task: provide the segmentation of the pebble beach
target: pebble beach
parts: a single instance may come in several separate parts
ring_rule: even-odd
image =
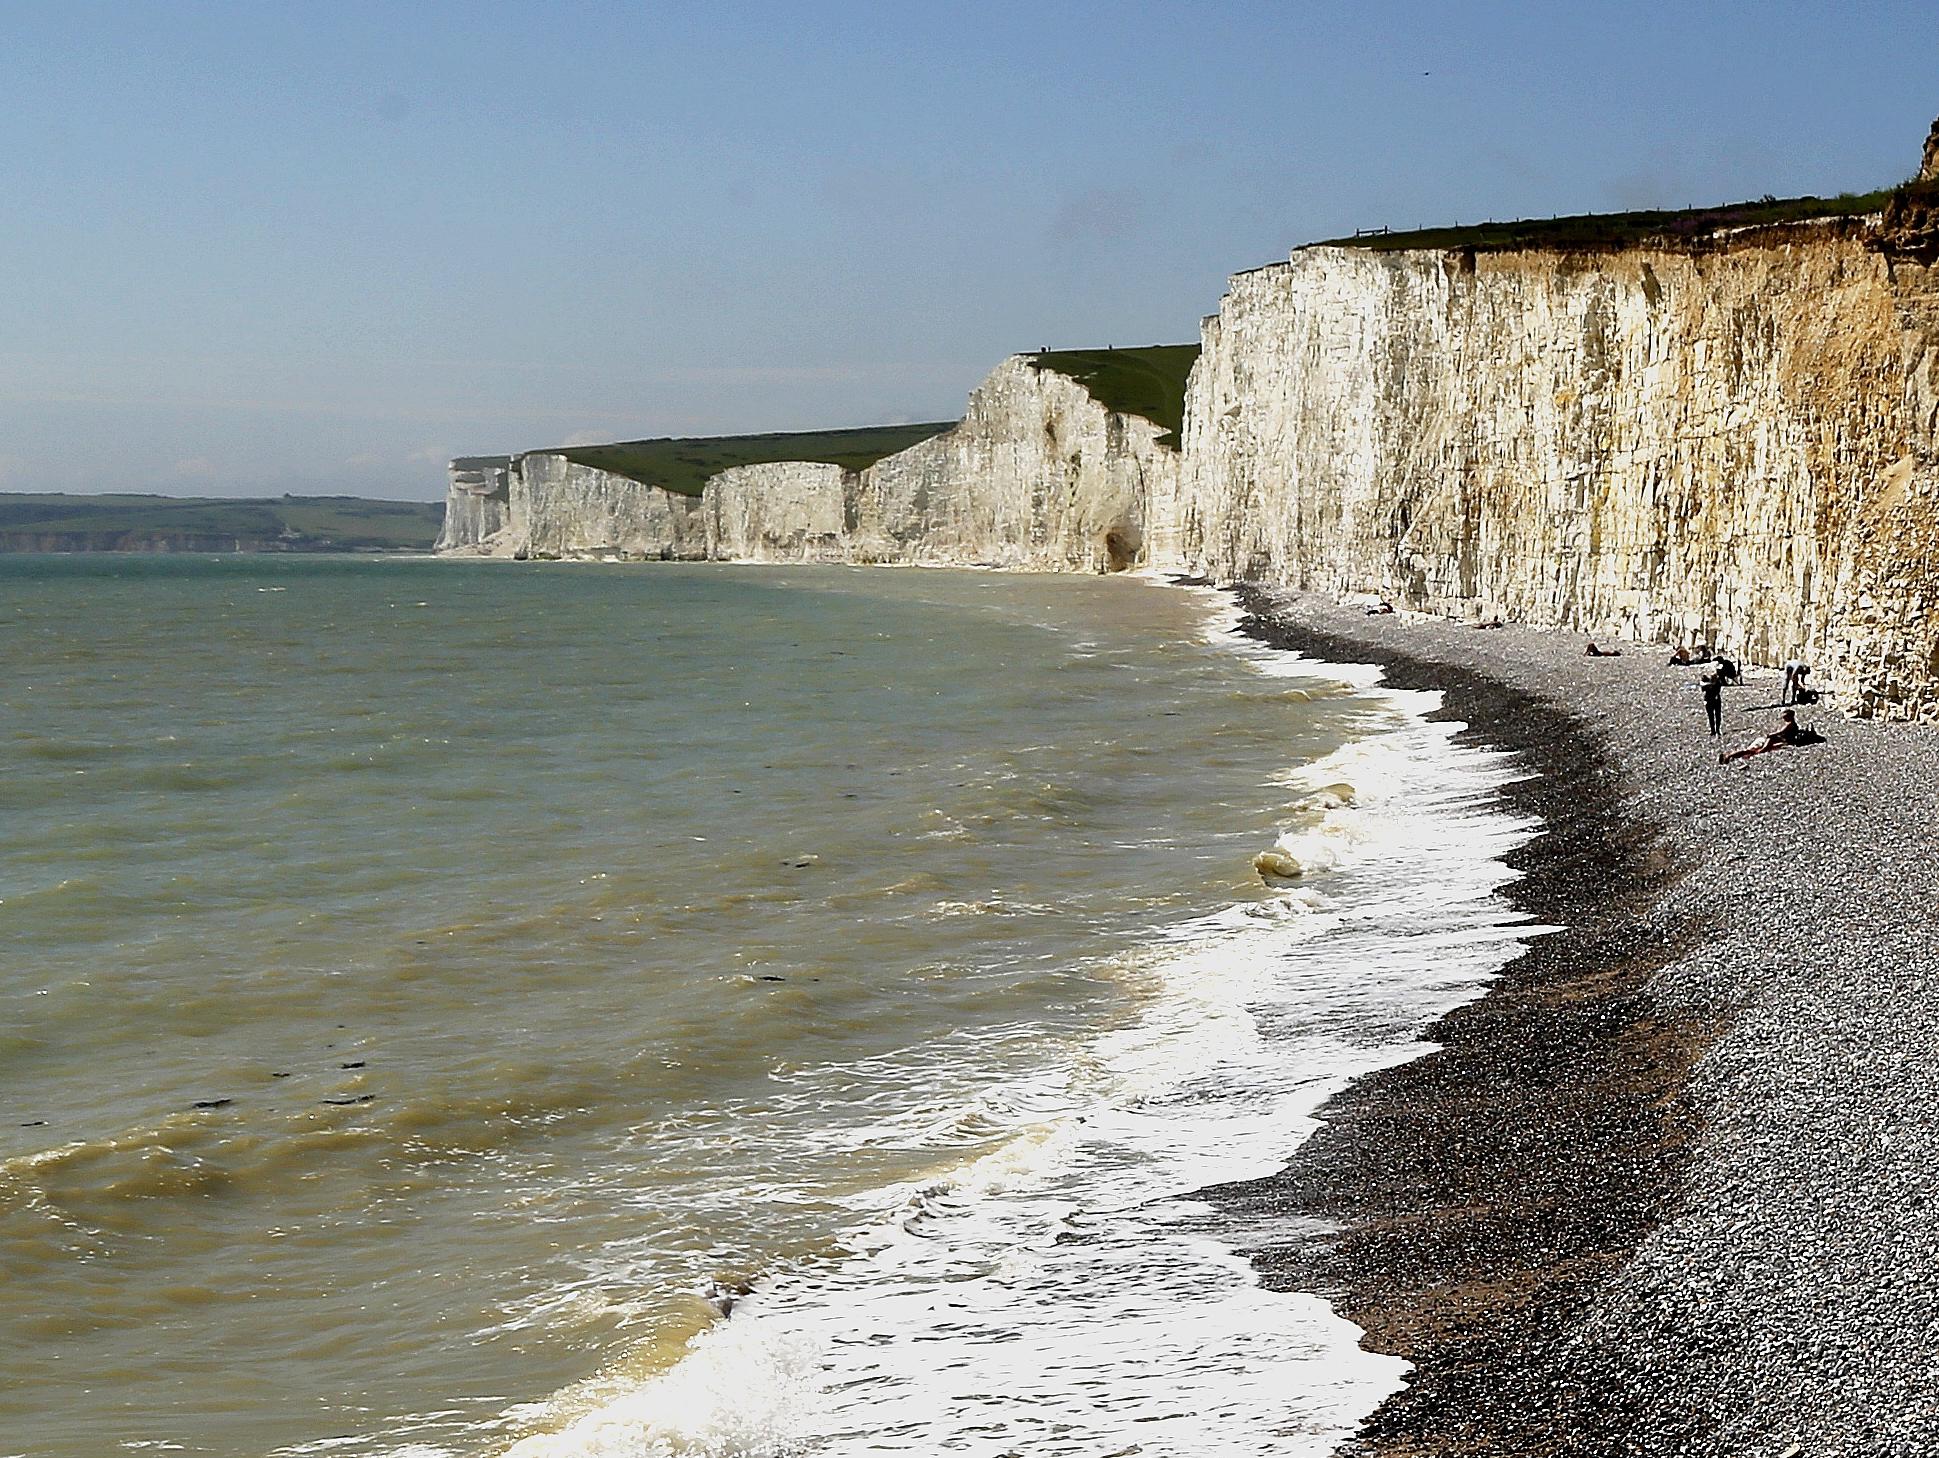
[[[1484,995],[1431,1029],[1426,1056],[1361,1080],[1323,1110],[1324,1126],[1281,1174],[1211,1194],[1276,1237],[1252,1253],[1268,1285],[1322,1291],[1367,1332],[1367,1347],[1408,1357],[1416,1370],[1345,1451],[1365,1455],[1768,1455],[1772,1458],[1907,1458],[1939,1452],[1939,879],[1939,733],[1925,727],[1845,719],[1829,701],[1797,712],[1825,741],[1720,766],[1693,669],[1667,666],[1668,648],[1623,643],[1621,657],[1588,658],[1582,635],[1508,627],[1492,631],[1286,593],[1242,588],[1248,631],[1265,642],[1334,661],[1378,663],[1395,686],[1438,690],[1469,741],[1515,752],[1528,775],[1503,793],[1512,809],[1541,817],[1545,830],[1515,857],[1518,905],[1555,932],[1537,938]],[[1725,695],[1723,746],[1756,744],[1778,724],[1779,674],[1754,669]]]

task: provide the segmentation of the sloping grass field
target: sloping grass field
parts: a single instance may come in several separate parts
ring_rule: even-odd
[[[797,461],[831,464],[859,472],[885,457],[954,428],[954,421],[837,430],[696,438],[661,438],[601,445],[565,447],[539,454],[559,454],[574,462],[688,496],[699,496],[708,478],[724,470],[747,465]]]
[[[1129,348],[1049,351],[1025,356],[1034,367],[1065,375],[1083,384],[1089,393],[1109,410],[1140,416],[1165,430],[1159,442],[1176,449],[1180,444],[1187,377],[1201,350],[1197,343]]]
[[[214,537],[277,544],[291,550],[428,550],[439,532],[443,515],[442,503],[392,501],[345,497],[290,497],[254,499],[180,498],[146,495],[76,495],[54,494],[0,494],[0,543],[28,537],[80,536],[153,540]]]

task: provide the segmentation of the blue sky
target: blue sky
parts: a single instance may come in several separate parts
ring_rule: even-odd
[[[1022,348],[1189,340],[1232,272],[1350,229],[1873,188],[1908,176],[1939,103],[1939,0],[1922,4],[1003,3],[713,4],[0,3],[0,47],[10,91],[0,115],[0,489],[439,496],[445,456],[587,440],[948,418],[991,364]]]

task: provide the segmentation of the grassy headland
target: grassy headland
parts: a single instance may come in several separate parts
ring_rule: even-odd
[[[1830,218],[1856,217],[1883,212],[1903,188],[1891,188],[1860,194],[1847,193],[1831,198],[1811,197],[1763,199],[1703,208],[1580,215],[1400,231],[1368,231],[1307,245],[1363,248],[1378,251],[1421,249],[1494,251],[1524,249],[1585,252],[1615,250],[1652,243],[1685,245],[1725,230],[1768,226]]]
[[[1180,444],[1187,377],[1201,350],[1197,343],[1128,348],[1049,351],[1025,356],[1034,367],[1066,375],[1084,385],[1088,392],[1109,410],[1141,416],[1165,430],[1159,442],[1176,450]]]
[[[797,461],[830,464],[858,472],[886,457],[953,428],[954,421],[838,430],[695,438],[661,438],[601,445],[567,447],[541,454],[559,454],[576,463],[689,496],[700,496],[709,477],[738,466]]]
[[[348,551],[428,550],[437,536],[444,512],[440,503],[376,500],[351,497],[285,497],[256,499],[180,498],[152,495],[78,495],[50,494],[0,494],[0,551]]]

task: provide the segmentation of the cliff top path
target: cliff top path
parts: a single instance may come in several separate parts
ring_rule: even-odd
[[[1360,1451],[1384,1454],[1751,1454],[1885,1458],[1939,1452],[1939,917],[1939,731],[1845,719],[1827,706],[1798,711],[1826,742],[1719,766],[1693,670],[1667,667],[1668,650],[1627,644],[1618,658],[1586,658],[1584,635],[1510,627],[1493,632],[1260,589],[1243,589],[1257,635],[1316,655],[1382,663],[1395,684],[1440,688],[1471,739],[1519,751],[1532,777],[1506,794],[1510,807],[1541,814],[1547,828],[1524,854],[1517,897],[1533,916],[1568,929],[1537,940],[1482,999],[1429,1033],[1444,1051],[1362,1081],[1326,1110],[1328,1123],[1281,1177],[1227,1193],[1260,1215],[1325,1218],[1344,1230],[1315,1238],[1282,1219],[1288,1244],[1258,1253],[1269,1281],[1332,1287],[1375,1345],[1416,1361],[1414,1381],[1369,1420]],[[1758,741],[1778,720],[1779,675],[1757,671],[1726,695],[1724,743]]]

